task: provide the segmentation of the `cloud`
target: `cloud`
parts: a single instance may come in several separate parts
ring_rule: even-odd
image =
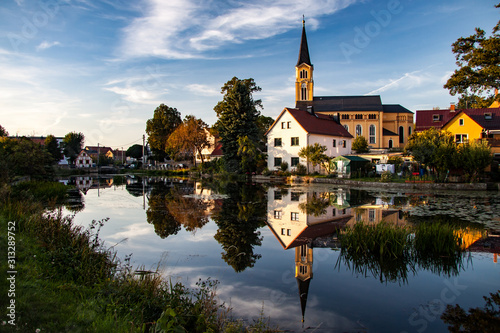
[[[36,47],[37,52],[38,51],[43,50],[50,48],[54,46],[58,46],[61,45],[60,42],[56,41],[52,42],[43,41],[41,44]]]
[[[205,96],[219,96],[220,94],[220,88],[216,88],[212,86],[205,85],[199,84],[190,84],[186,86],[187,90],[195,94]]]
[[[315,29],[319,24],[317,18],[321,16],[330,14],[350,5],[358,0],[297,0],[291,1],[285,0],[275,1],[271,6],[267,0],[256,0],[251,2],[241,1],[232,1],[223,6],[220,2],[212,1],[174,0],[146,0],[144,15],[133,20],[131,24],[123,29],[124,37],[121,49],[121,56],[128,58],[151,56],[176,59],[197,58],[205,57],[204,52],[215,49],[228,44],[236,44],[251,40],[265,39],[280,34],[297,27],[304,13],[309,26]]]

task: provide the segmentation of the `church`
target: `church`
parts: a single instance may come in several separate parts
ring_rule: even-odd
[[[361,136],[365,137],[371,149],[381,151],[396,148],[404,148],[413,130],[413,112],[398,104],[382,104],[380,95],[348,96],[314,96],[313,66],[310,59],[305,27],[305,21],[303,21],[302,35],[300,45],[299,55],[296,67],[295,98],[295,108],[304,111],[332,116],[354,137]]]

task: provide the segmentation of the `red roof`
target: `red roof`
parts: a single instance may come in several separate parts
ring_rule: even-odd
[[[442,128],[455,117],[462,113],[467,115],[482,127],[489,130],[500,129],[500,108],[483,108],[479,109],[467,109],[455,110],[453,111],[449,109],[441,110],[417,110],[416,114],[415,131],[422,131],[432,127],[440,129]],[[491,120],[489,117],[485,117],[485,114],[491,114]],[[436,120],[438,116],[440,120]]]
[[[417,110],[416,113],[415,127],[415,131],[423,131],[433,127],[440,129],[451,119],[460,111],[456,110],[444,109],[442,110]]]
[[[223,156],[222,148],[222,144],[221,142],[217,142],[215,145],[214,149],[211,154],[212,157]]]
[[[291,108],[285,108],[293,117],[308,133],[351,138],[353,137],[342,125],[335,121],[331,116],[314,113],[310,113],[307,111],[303,111],[299,109]]]

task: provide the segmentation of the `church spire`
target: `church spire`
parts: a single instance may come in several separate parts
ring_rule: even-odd
[[[308,64],[306,65],[312,66],[309,55],[308,47],[305,28],[305,22],[304,17],[302,21],[303,25],[302,34],[300,48],[298,61],[296,66],[298,66],[303,63]]]

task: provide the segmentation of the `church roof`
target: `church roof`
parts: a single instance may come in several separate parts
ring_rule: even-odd
[[[303,20],[303,25],[301,41],[300,45],[299,56],[298,61],[296,66],[298,66],[304,63],[310,66],[312,66],[310,59],[308,48],[305,27],[305,23]]]
[[[413,114],[413,112],[398,104],[385,104],[384,103],[383,108],[384,113],[408,113]]]
[[[294,118],[308,133],[315,134],[335,136],[345,137],[352,138],[352,135],[341,125],[331,117],[326,115],[311,113],[310,112],[292,108],[285,108]]]
[[[331,111],[335,112],[358,111],[383,111],[383,106],[379,95],[370,95],[366,96],[318,96],[313,98],[313,101],[296,101],[296,108],[306,110],[308,106],[312,106],[315,112],[327,112]]]

